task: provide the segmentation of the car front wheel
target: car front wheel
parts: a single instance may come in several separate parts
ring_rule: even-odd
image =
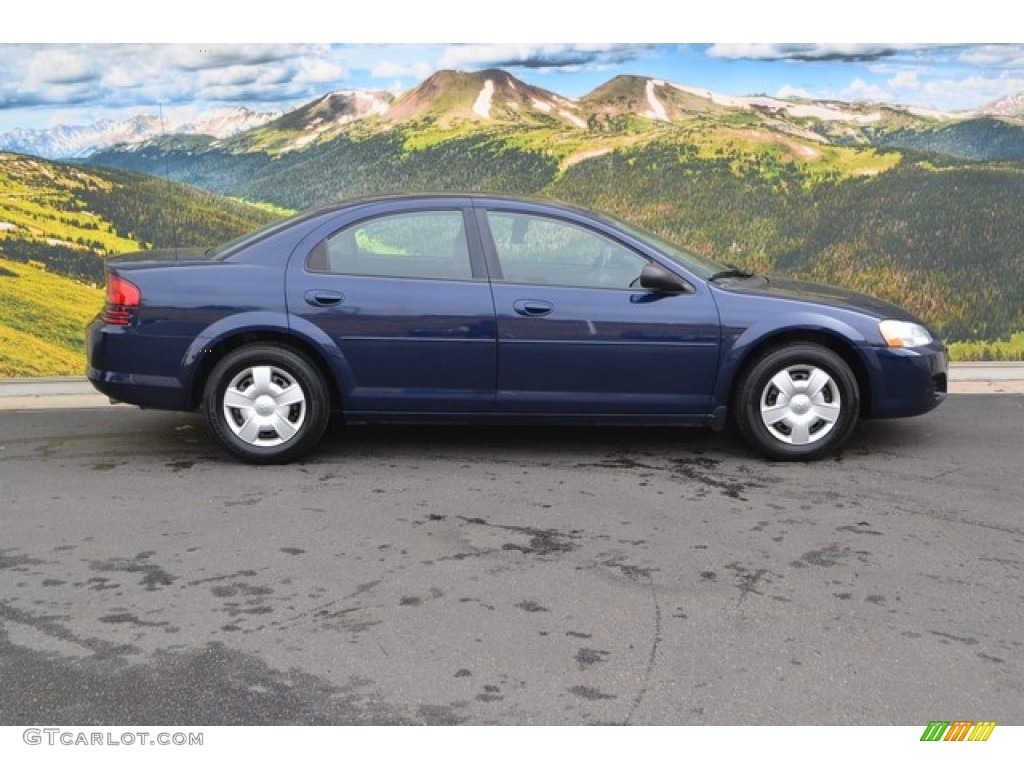
[[[831,350],[816,344],[803,343],[771,350],[753,364],[740,384],[735,405],[736,422],[741,432],[752,446],[770,458],[782,460],[810,460],[820,458],[837,450],[849,436],[856,423],[860,405],[856,378],[844,360]]]
[[[329,421],[329,399],[322,379],[316,368],[303,357],[290,349],[270,344],[253,344],[234,350],[216,364],[207,382],[204,400],[207,419],[214,434],[227,450],[244,461],[258,464],[281,463],[298,457],[317,445]]]

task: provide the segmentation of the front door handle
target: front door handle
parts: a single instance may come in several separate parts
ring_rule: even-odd
[[[307,303],[313,306],[331,306],[339,304],[344,300],[344,295],[340,292],[329,290],[310,290],[305,293],[305,299]]]
[[[524,299],[515,301],[513,305],[514,310],[517,314],[528,317],[539,317],[549,314],[555,306],[550,302],[539,300],[532,300]]]

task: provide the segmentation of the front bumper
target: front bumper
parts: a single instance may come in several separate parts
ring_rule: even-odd
[[[886,418],[912,416],[925,413],[935,408],[943,402],[947,394],[948,372],[948,351],[938,342],[926,346],[910,349],[874,348],[871,370],[871,397],[867,417],[872,418]]]

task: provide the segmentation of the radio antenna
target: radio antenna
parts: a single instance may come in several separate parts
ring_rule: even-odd
[[[179,261],[179,253],[176,220],[176,215],[172,215],[171,220],[171,243],[175,261]],[[161,148],[164,156],[165,176],[165,180],[170,187],[171,180],[169,156],[169,144]],[[161,126],[161,144],[166,144],[167,135],[166,128],[162,106],[162,102],[158,102],[160,124]]]

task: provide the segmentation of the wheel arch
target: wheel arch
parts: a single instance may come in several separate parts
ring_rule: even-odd
[[[859,417],[866,418],[871,412],[872,405],[871,380],[866,363],[856,346],[849,338],[832,329],[817,327],[778,328],[745,345],[731,367],[732,373],[728,384],[727,401],[730,411],[734,410],[736,396],[748,372],[759,359],[770,351],[801,342],[817,344],[834,352],[848,365],[857,383],[859,392]]]
[[[203,355],[196,361],[190,392],[194,404],[202,403],[205,387],[211,373],[219,361],[235,350],[247,345],[257,343],[268,343],[287,348],[301,355],[311,363],[319,372],[329,395],[331,411],[341,411],[342,402],[337,376],[321,347],[311,340],[282,328],[241,328],[217,338],[216,342],[207,342],[203,349]]]

